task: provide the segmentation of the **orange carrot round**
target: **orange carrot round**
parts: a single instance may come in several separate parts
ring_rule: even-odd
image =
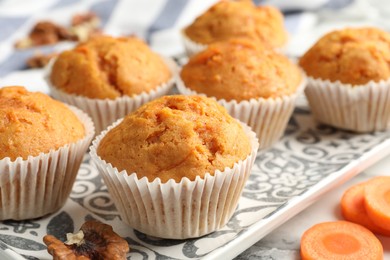
[[[390,230],[390,176],[380,176],[382,177],[377,177],[367,182],[365,188],[365,192],[364,196],[365,200],[365,207],[368,215],[371,220],[378,226],[384,229]]]
[[[364,182],[355,185],[346,190],[343,195],[341,201],[341,209],[343,217],[347,220],[363,226],[375,233],[387,236],[390,236],[390,230],[383,229],[375,224],[369,217],[366,211],[365,206],[365,187],[368,182]]]
[[[342,259],[346,260],[353,259],[371,259],[369,260],[383,259],[383,248],[380,242],[373,233],[363,226],[347,221],[337,221],[333,222],[326,222],[315,225],[306,231],[301,238],[301,256],[303,260],[315,260],[338,259]]]

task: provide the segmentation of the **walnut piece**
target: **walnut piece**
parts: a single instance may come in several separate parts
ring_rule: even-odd
[[[84,236],[84,234],[82,230],[79,230],[78,232],[74,234],[72,233],[67,233],[67,241],[65,243],[66,245],[70,245],[75,244],[78,246],[83,245],[81,244],[85,243]]]
[[[37,23],[33,29],[30,33],[29,36],[31,38],[35,45],[37,45],[52,44],[62,40],[74,40],[74,38],[69,32],[66,28],[56,24],[49,21],[42,21],[38,23]]]
[[[43,54],[39,52],[38,52],[28,59],[26,63],[29,68],[41,68],[45,67],[52,58],[57,56],[58,55],[57,53]]]
[[[101,34],[101,30],[99,28],[101,23],[99,17],[95,13],[89,12],[87,13],[74,15],[71,20],[71,24],[68,28],[54,23],[50,21],[41,21],[36,24],[32,29],[27,37],[20,40],[15,43],[15,48],[19,49],[51,44],[54,44],[60,41],[70,40],[71,41],[84,41],[97,34]]]
[[[96,14],[92,12],[87,13],[74,15],[72,18],[70,30],[77,38],[80,41],[85,41],[92,37],[96,35],[101,34],[101,30],[99,29],[101,22],[99,18]]]
[[[27,38],[22,39],[15,43],[15,48],[26,48],[36,46],[46,45],[50,44],[54,44],[60,41],[67,40],[76,40],[75,36],[66,28],[49,21],[41,21],[36,24],[32,29]]]
[[[71,24],[73,26],[77,26],[85,23],[89,23],[94,24],[96,28],[98,28],[100,24],[100,20],[98,16],[95,13],[91,12],[86,12],[88,13],[81,14],[77,14],[72,17]]]
[[[102,259],[113,260],[126,259],[126,255],[129,250],[128,242],[114,232],[111,226],[94,220],[85,222],[81,227],[80,231],[75,234],[67,234],[68,241],[63,242],[51,235],[46,235],[43,240],[47,247],[48,252],[52,255],[54,260],[63,260],[67,259],[82,260],[98,260]]]

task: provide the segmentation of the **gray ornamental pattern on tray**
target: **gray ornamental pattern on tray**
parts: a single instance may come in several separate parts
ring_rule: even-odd
[[[140,259],[175,259],[198,258],[204,256],[239,236],[253,224],[262,219],[270,218],[293,198],[302,195],[315,185],[331,174],[338,171],[386,140],[390,139],[390,132],[359,135],[316,124],[306,108],[297,108],[292,117],[283,139],[272,148],[258,155],[251,175],[242,194],[238,208],[228,224],[221,230],[197,239],[181,240],[170,240],[153,238],[131,229],[121,221],[115,206],[108,193],[107,188],[87,154],[80,170],[70,198],[61,210],[47,217],[28,221],[4,221],[0,223],[0,246],[7,246],[28,259],[51,259],[42,240],[44,234],[52,234],[64,241],[66,233],[73,232],[79,229],[82,223],[89,219],[97,219],[113,226],[114,230],[128,241],[131,249],[128,259],[136,258]]]

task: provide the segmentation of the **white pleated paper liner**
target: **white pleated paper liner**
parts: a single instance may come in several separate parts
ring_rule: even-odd
[[[208,45],[194,42],[186,35],[184,30],[181,31],[181,36],[183,44],[184,45],[187,56],[190,57],[206,49]]]
[[[228,113],[233,117],[250,126],[257,136],[259,141],[259,149],[265,149],[269,148],[277,142],[283,135],[295,107],[295,103],[297,96],[301,94],[306,85],[306,79],[303,75],[302,81],[298,87],[296,92],[292,95],[275,98],[264,98],[252,99],[238,102],[235,100],[227,101],[224,99],[216,99],[215,97],[211,97],[227,109]],[[205,94],[199,93],[186,87],[184,83],[178,75],[177,80],[177,88],[180,93],[186,95],[201,95],[206,96]]]
[[[328,80],[314,79],[308,76],[308,84],[305,93],[314,117],[320,122],[339,128],[359,132],[383,131],[389,129],[390,125],[390,80],[375,82],[372,81],[364,85],[354,86],[348,84],[344,84],[340,82],[331,82]]]
[[[118,121],[96,137],[90,149],[90,154],[105,182],[123,221],[133,228],[151,236],[174,239],[184,239],[202,236],[222,228],[229,220],[235,211],[245,183],[249,176],[258,151],[258,143],[255,133],[246,125],[242,124],[251,144],[251,152],[246,159],[238,162],[231,168],[227,168],[223,171],[216,171],[213,176],[207,173],[203,179],[198,176],[193,182],[184,177],[181,182],[177,184],[173,179],[163,184],[159,178],[151,182],[145,177],[138,179],[136,173],[128,175],[126,171],[117,172],[119,170],[100,158],[96,153],[100,142],[107,132],[122,121]]]
[[[49,86],[51,94],[54,98],[77,107],[81,109],[91,116],[96,128],[96,134],[98,134],[118,119],[123,117],[135,110],[142,105],[152,100],[167,94],[174,85],[177,71],[176,63],[172,59],[166,58],[163,59],[170,69],[172,77],[169,81],[152,90],[149,92],[143,92],[140,94],[132,96],[122,96],[112,100],[110,99],[94,99],[77,95],[69,94],[56,88],[56,87],[51,84],[50,78],[51,68],[53,65],[55,60],[51,61],[45,71],[45,79]]]
[[[0,220],[12,219],[17,220],[22,220],[40,217],[56,211],[62,207],[65,203],[70,194],[75,179],[84,155],[88,148],[91,141],[95,134],[93,123],[89,116],[77,108],[68,106],[77,116],[84,125],[85,129],[85,137],[74,143],[65,145],[56,150],[51,150],[47,153],[41,153],[37,156],[29,156],[25,161],[21,156],[12,162],[9,157],[4,158],[0,160]]]
[[[196,54],[204,50],[208,47],[208,44],[204,44],[198,43],[192,40],[186,35],[184,30],[181,31],[181,36],[182,40],[186,53],[188,57],[191,57]],[[282,54],[286,54],[287,56],[287,42],[284,46],[276,48],[274,48],[275,51]]]

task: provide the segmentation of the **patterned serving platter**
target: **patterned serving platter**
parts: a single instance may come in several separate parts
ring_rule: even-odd
[[[242,194],[238,208],[228,224],[221,230],[200,238],[185,240],[169,240],[150,237],[126,226],[121,220],[102,179],[87,154],[81,167],[70,197],[64,207],[56,213],[43,218],[25,221],[0,221],[0,239],[1,259],[25,259],[51,259],[42,240],[44,235],[52,234],[64,240],[66,233],[77,231],[87,219],[96,219],[113,226],[114,230],[128,241],[131,249],[127,259],[215,259],[219,257],[225,259],[234,257],[313,202],[324,194],[390,153],[390,132],[383,132],[368,134],[356,134],[317,124],[313,119],[308,108],[304,105],[296,108],[282,140],[272,148],[259,153],[251,175]]]

